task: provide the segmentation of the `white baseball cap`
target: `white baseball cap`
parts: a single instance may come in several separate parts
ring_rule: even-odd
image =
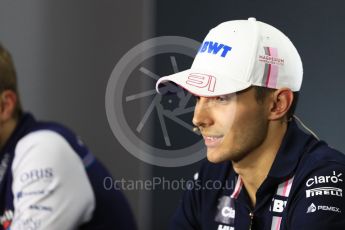
[[[265,23],[258,21],[254,18],[250,18],[247,20],[238,20],[225,22],[210,30],[210,31],[202,43],[190,69],[184,71],[160,78],[156,84],[156,89],[159,93],[160,84],[171,81],[191,92],[193,94],[200,96],[210,97],[228,94],[243,90],[253,85],[276,89],[286,87],[295,92],[300,90],[303,76],[303,69],[301,59],[296,49],[287,36],[277,29]]]

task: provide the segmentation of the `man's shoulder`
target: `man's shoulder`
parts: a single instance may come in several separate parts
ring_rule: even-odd
[[[344,226],[344,216],[345,204],[343,201],[343,191],[345,188],[345,158],[344,154],[328,146],[324,142],[320,142],[308,153],[304,157],[301,161],[296,171],[292,189],[292,195],[289,199],[289,212],[288,216],[290,229],[340,229],[339,226]]]
[[[19,123],[17,128],[16,135],[13,139],[14,146],[18,145],[18,143],[35,141],[41,143],[49,142],[53,142],[53,144],[57,140],[61,138],[65,139],[67,142],[71,142],[73,140],[77,139],[77,135],[71,130],[67,127],[57,122],[36,120],[34,116],[29,113],[25,113],[21,119]]]
[[[310,183],[310,177],[313,181],[317,177],[333,178],[334,174],[339,175],[345,174],[345,154],[342,153],[330,147],[324,142],[318,142],[303,156],[298,165],[295,174],[295,183],[303,185],[298,187],[306,189]],[[331,186],[332,182],[327,179],[327,181],[323,182],[325,186]],[[317,180],[316,183],[317,186]]]
[[[302,174],[307,174],[321,172],[328,169],[340,169],[345,170],[345,154],[329,146],[325,142],[321,141],[317,142],[309,152],[305,154],[300,163],[297,170],[297,173]]]
[[[31,148],[44,145],[45,146],[52,148],[56,148],[60,146],[66,142],[65,138],[60,134],[52,130],[46,129],[43,129],[39,130],[34,130],[26,134],[19,139],[16,146],[16,151],[14,152],[23,152],[20,150],[25,149],[30,150]]]
[[[312,149],[313,150],[309,153],[309,157],[317,161],[320,161],[324,163],[327,162],[334,162],[345,165],[345,154],[327,145],[325,142],[321,141]]]

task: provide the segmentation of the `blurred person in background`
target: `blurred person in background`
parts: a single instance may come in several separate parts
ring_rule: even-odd
[[[74,229],[107,230],[113,229],[122,230],[136,230],[135,221],[129,206],[123,194],[115,188],[111,190],[104,188],[104,179],[112,176],[75,134],[65,127],[57,123],[37,121],[30,113],[23,112],[20,102],[20,98],[17,89],[16,71],[9,52],[0,44],[0,188],[0,230],[34,229],[51,230],[70,230]]]

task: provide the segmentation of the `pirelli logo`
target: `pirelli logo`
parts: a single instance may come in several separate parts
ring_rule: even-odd
[[[342,197],[342,189],[334,187],[320,187],[318,188],[317,188],[306,190],[306,198],[318,196],[335,196]]]

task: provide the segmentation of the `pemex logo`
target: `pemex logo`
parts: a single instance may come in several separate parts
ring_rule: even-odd
[[[312,202],[311,205],[308,207],[307,212],[308,213],[312,213],[316,211],[316,207]]]

